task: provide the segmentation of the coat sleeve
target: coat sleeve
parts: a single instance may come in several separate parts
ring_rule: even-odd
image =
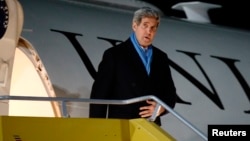
[[[98,67],[98,69],[96,77],[92,86],[92,89],[90,94],[90,98],[93,99],[109,99],[109,98],[111,94],[111,88],[113,85],[113,77],[114,71],[113,73],[114,64],[114,60],[111,51],[108,50],[104,52],[102,59]],[[107,113],[107,105],[99,104],[90,104],[89,111],[89,117],[94,118],[105,118]]]
[[[177,97],[176,88],[173,80],[172,75],[170,68],[170,61],[167,54],[165,53],[163,53],[159,54],[159,55],[161,59],[158,59],[158,60],[161,65],[161,69],[158,69],[158,73],[162,75],[158,81],[158,82],[162,82],[161,83],[157,85],[160,85],[162,89],[161,90],[160,92],[155,95],[159,98],[170,107],[173,108],[174,108],[177,101]],[[161,114],[164,115],[168,113],[168,110]]]

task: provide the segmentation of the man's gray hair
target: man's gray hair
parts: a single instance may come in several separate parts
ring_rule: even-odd
[[[133,22],[137,22],[135,23],[140,24],[142,19],[147,17],[150,18],[155,18],[160,24],[160,13],[157,11],[149,7],[143,7],[139,9],[134,12]]]

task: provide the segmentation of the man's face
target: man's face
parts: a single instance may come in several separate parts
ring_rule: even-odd
[[[153,40],[157,30],[159,24],[159,20],[158,22],[155,18],[150,18],[146,17],[145,19],[144,17],[139,25],[136,23],[134,21],[132,27],[134,32],[135,32],[136,37],[139,43],[142,47],[146,47],[150,45],[151,43],[152,45]]]

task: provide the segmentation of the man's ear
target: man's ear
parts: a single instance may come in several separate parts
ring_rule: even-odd
[[[135,31],[137,27],[137,26],[136,22],[133,22],[132,25],[132,29]]]

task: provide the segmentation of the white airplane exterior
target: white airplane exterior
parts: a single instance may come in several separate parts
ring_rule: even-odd
[[[19,48],[16,52],[16,57],[18,54],[31,61],[23,62],[19,62],[19,68],[23,68],[30,63],[34,70],[37,70],[34,60],[38,58],[41,71],[40,75],[34,74],[43,84],[44,89],[40,90],[32,85],[36,82],[31,73],[21,75],[13,72],[18,69],[17,65],[13,65],[12,81],[10,82],[9,91],[2,87],[0,95],[14,95],[27,96],[28,91],[23,91],[19,86],[29,81],[27,89],[34,88],[29,96],[67,97],[82,98],[89,98],[89,96],[96,71],[104,50],[127,39],[132,32],[131,25],[134,8],[130,9],[124,9],[112,7],[107,7],[78,1],[64,0],[18,0],[23,10],[23,24],[20,36],[21,40],[27,44],[18,44]],[[179,101],[174,109],[178,113],[184,118],[207,135],[208,125],[216,124],[223,125],[227,124],[231,125],[250,124],[250,89],[249,85],[250,81],[250,58],[249,54],[250,48],[250,32],[242,30],[208,24],[196,23],[169,17],[162,17],[160,26],[153,44],[163,50],[169,55],[172,74],[177,90]],[[197,141],[202,139],[174,116],[170,114],[162,117],[162,128],[169,133],[179,141]],[[88,104],[84,103],[73,102],[68,105],[69,113],[71,117],[88,117]],[[6,113],[10,115],[25,115],[30,116],[39,115],[39,113],[26,113],[25,110],[21,112]],[[0,79],[4,80],[3,72],[4,68],[2,64],[1,70]],[[60,116],[60,113],[53,114],[49,113],[50,116]],[[21,49],[20,46],[26,46],[26,51]],[[40,94],[41,90],[50,94]],[[11,90],[10,87],[15,87],[15,90]],[[13,79],[20,77],[15,82]],[[35,57],[32,58],[32,50]],[[7,107],[11,108],[11,102]]]

